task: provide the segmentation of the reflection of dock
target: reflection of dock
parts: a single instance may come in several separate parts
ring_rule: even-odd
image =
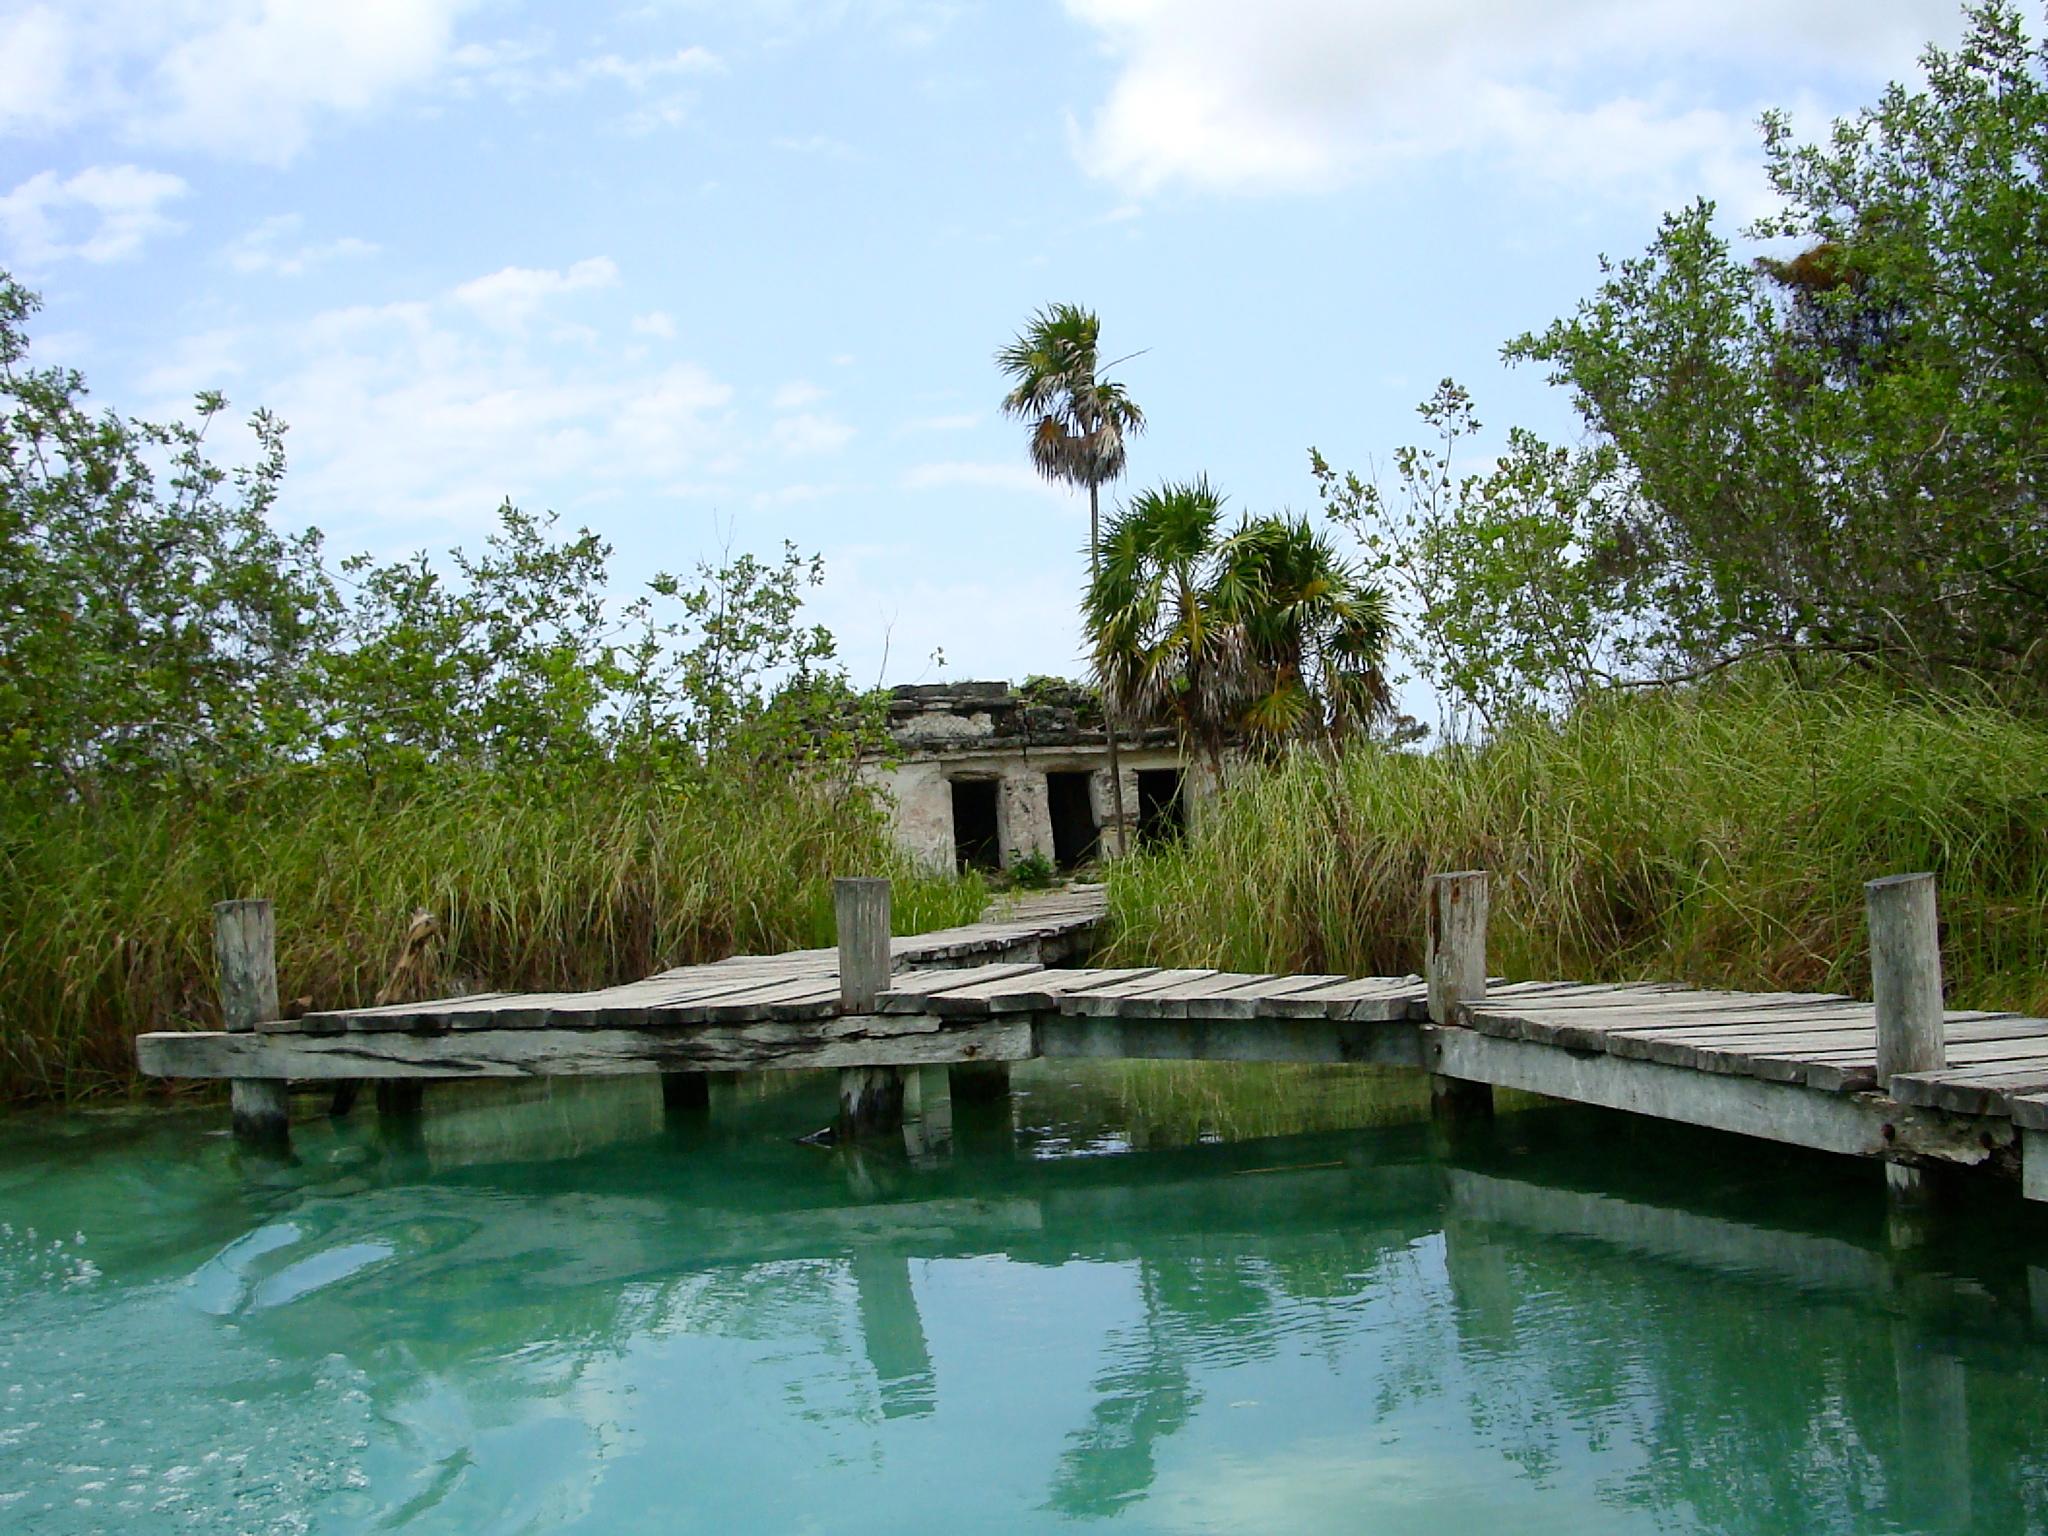
[[[1823,1232],[1727,1214],[1754,1201],[1738,1186],[1708,1197],[1668,1174],[1602,1178],[1611,1148],[1592,1144],[1568,1167],[1541,1123],[1477,1139],[1445,1163],[1427,1126],[1039,1163],[948,1154],[914,1176],[894,1160],[822,1154],[777,1139],[763,1159],[594,1154],[552,1185],[531,1164],[451,1166],[411,1146],[356,1164],[349,1193],[300,1202],[287,1246],[239,1255],[243,1327],[311,1335],[352,1355],[385,1351],[422,1377],[502,1370],[544,1315],[560,1356],[605,1364],[641,1333],[771,1340],[783,1351],[817,1340],[816,1365],[878,1427],[960,1411],[988,1382],[960,1351],[969,1335],[1013,1343],[1047,1320],[981,1314],[1004,1265],[1114,1267],[1124,1305],[1089,1315],[1091,1364],[1056,1460],[1040,1464],[1048,1505],[1068,1515],[1106,1515],[1153,1490],[1202,1415],[1226,1411],[1229,1371],[1288,1350],[1323,1356],[1358,1406],[1353,1431],[1417,1402],[1431,1425],[1454,1424],[1521,1477],[1543,1477],[1531,1446],[1553,1457],[1632,1442],[1642,1502],[1665,1513],[1733,1508],[1811,1491],[1849,1473],[1799,1459],[1847,1448],[1866,1511],[1904,1529],[1967,1529],[1974,1469],[1994,1475],[2037,1445],[2042,1411],[2011,1382],[2011,1344],[2031,1331],[2012,1272],[1960,1277],[1886,1248],[1879,1224]],[[299,1294],[273,1323],[270,1300],[312,1254],[377,1250],[387,1255],[351,1277]],[[457,1157],[522,1140],[510,1129],[451,1147]],[[449,1301],[393,1315],[388,1297],[399,1292]],[[1802,1294],[1798,1308],[1770,1304],[1789,1283]],[[1513,1138],[1537,1138],[1538,1174]],[[1340,1364],[1337,1339],[1371,1337]],[[418,1182],[423,1156],[446,1176]],[[545,1314],[529,1277],[546,1274]],[[508,1123],[538,1106],[505,1104]],[[497,1219],[472,1219],[481,1196]]]
[[[1447,1108],[1483,1108],[1488,1089],[1502,1087],[1886,1163],[1908,1193],[1928,1166],[2013,1168],[2027,1146],[2027,1193],[2048,1199],[2048,1020],[1941,1011],[1931,883],[1916,877],[1872,886],[1872,929],[1879,1004],[1833,995],[1745,994],[1660,985],[1487,984],[1484,876],[1464,873],[1433,880],[1431,978],[1232,974],[1203,969],[1048,969],[1085,944],[1103,914],[1099,891],[1057,895],[970,928],[889,942],[885,884],[846,881],[841,950],[736,958],[591,993],[495,995],[319,1013],[287,1021],[260,1007],[239,1031],[141,1036],[142,1067],[163,1076],[230,1077],[246,1088],[297,1079],[445,1079],[657,1072],[674,1075],[827,1067],[845,1073],[849,1128],[894,1127],[906,1068],[1006,1063],[1035,1057],[1402,1065],[1429,1071]]]

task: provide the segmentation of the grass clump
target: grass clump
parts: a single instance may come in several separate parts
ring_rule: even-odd
[[[831,944],[831,876],[858,873],[892,876],[897,931],[913,932],[975,920],[986,901],[981,882],[919,872],[892,847],[882,815],[862,792],[781,776],[699,780],[678,789],[601,761],[542,786],[480,770],[451,769],[395,787],[350,774],[273,775],[230,796],[125,795],[7,816],[0,824],[0,1100],[18,1102],[130,1091],[135,1085],[132,1039],[141,1030],[220,1027],[212,970],[210,903],[233,896],[266,895],[277,904],[280,996],[327,1008],[369,1003],[390,972],[415,907],[431,911],[443,928],[426,984],[440,991],[588,989],[734,953]]]
[[[1109,873],[1113,962],[1400,975],[1421,966],[1421,883],[1431,871],[1484,867],[1493,873],[1490,967],[1511,979],[1669,980],[1752,989],[1841,990],[1868,997],[1869,965],[1861,883],[1884,874],[1930,869],[1940,877],[1944,956],[1951,1005],[2048,1013],[2048,729],[1999,709],[1902,697],[1871,684],[1808,690],[1756,674],[1706,687],[1600,698],[1559,721],[1525,720],[1481,747],[1416,754],[1361,748],[1334,757],[1305,751],[1246,774],[1200,818],[1184,844],[1134,858]]]

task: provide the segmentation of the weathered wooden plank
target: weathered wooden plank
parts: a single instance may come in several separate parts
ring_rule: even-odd
[[[1280,1016],[1263,1012],[1272,1003],[1295,994],[1310,992],[1351,978],[1334,975],[1305,975],[1248,979],[1249,985],[1213,994],[1187,1006],[1183,1016],[1222,1022]]]
[[[1959,1114],[2009,1117],[2014,1097],[2048,1091],[2048,1051],[2033,1063],[2004,1063],[1964,1069],[1948,1068],[1936,1073],[1895,1075],[1891,1081],[1891,1093],[1900,1103],[1938,1108]]]
[[[1712,1074],[1615,1057],[1603,1052],[1577,1052],[1484,1035],[1468,1029],[1421,1026],[1430,1070],[1446,1075],[1821,1150],[1874,1158],[1899,1153],[1968,1164],[1980,1162],[2013,1134],[2009,1125],[1954,1120],[1864,1094],[1831,1094],[1739,1076]]]
[[[144,1073],[166,1077],[211,1078],[250,1076],[304,1080],[602,1075],[647,1071],[717,1071],[937,1065],[968,1061],[1028,1059],[1032,1032],[1027,1020],[995,1021],[940,1028],[934,1020],[860,1016],[812,1023],[632,1030],[481,1030],[435,1035],[383,1033],[309,1037],[215,1033],[152,1033],[137,1037],[138,1060]]]
[[[892,977],[888,991],[879,998],[875,1011],[890,1014],[923,1013],[934,996],[1041,972],[1046,968],[1034,961],[1001,965],[905,972]]]
[[[1059,998],[1057,1006],[1061,1012],[1093,1016],[1107,1016],[1119,1013],[1126,1003],[1141,1000],[1154,991],[1175,985],[1204,981],[1216,975],[1214,970],[1190,969],[1161,969],[1149,975],[1101,986],[1067,992]]]
[[[1183,1018],[1188,1016],[1190,1007],[1211,999],[1258,987],[1279,979],[1267,974],[1216,972],[1197,980],[1175,982],[1150,991],[1139,997],[1126,999],[1117,1011],[1120,1017],[1139,1018]]]
[[[1156,973],[1157,967],[1136,967],[1099,970],[1044,970],[1034,974],[981,985],[973,985],[932,997],[928,1008],[942,1018],[993,1016],[1055,1010],[1059,999],[1069,993]]]
[[[1426,987],[1422,977],[1348,979],[1333,984],[1260,996],[1256,1011],[1259,1017],[1308,1018],[1355,1021],[1386,1021],[1426,1017]]]

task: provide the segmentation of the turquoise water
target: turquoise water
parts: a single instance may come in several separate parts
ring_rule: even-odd
[[[1893,1251],[1873,1170],[1570,1109],[1520,1111],[1455,1144],[1413,1117],[1413,1082],[1328,1073],[1058,1072],[1035,1067],[1006,1112],[947,1105],[932,1081],[906,1148],[857,1155],[796,1144],[830,1115],[829,1081],[721,1088],[710,1111],[664,1121],[651,1083],[586,1086],[524,1101],[452,1095],[405,1133],[306,1116],[289,1166],[240,1158],[207,1112],[19,1118],[0,1124],[0,1522],[6,1532],[1022,1532],[1078,1527],[1171,1533],[2048,1531],[2048,1235],[2016,1198],[1978,1198],[1924,1248]]]

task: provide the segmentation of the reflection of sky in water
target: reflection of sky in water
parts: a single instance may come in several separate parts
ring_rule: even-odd
[[[2028,1303],[2048,1299],[2048,1246],[2030,1212],[1979,1211],[1934,1250],[1899,1259],[1885,1251],[1871,1171],[1568,1111],[1504,1117],[1496,1139],[1451,1153],[1396,1111],[1407,1088],[1341,1087],[1344,1103],[1306,1106],[1296,1135],[1246,1089],[1194,1075],[1076,1077],[1020,1078],[1025,1138],[935,1109],[915,1158],[823,1152],[793,1142],[829,1111],[829,1084],[716,1105],[710,1119],[666,1126],[634,1090],[578,1091],[534,1102],[452,1101],[402,1144],[382,1144],[374,1119],[304,1126],[295,1168],[242,1165],[204,1117],[79,1117],[6,1126],[0,1152],[0,1531],[1035,1532],[1077,1523],[1171,1533],[2048,1530],[2048,1341]],[[536,1157],[552,1137],[573,1140],[576,1158]],[[1344,1113],[1378,1128],[1327,1130]]]

